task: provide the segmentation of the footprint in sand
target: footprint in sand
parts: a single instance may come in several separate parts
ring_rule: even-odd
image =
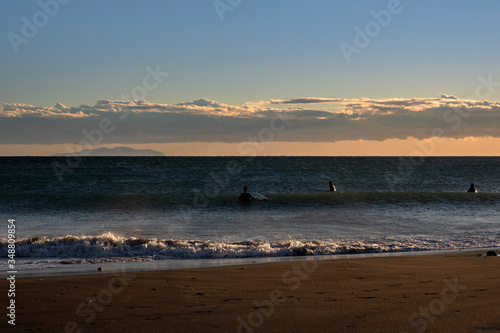
[[[325,302],[334,302],[339,300],[335,298],[334,298],[328,298],[323,301]]]
[[[227,299],[221,301],[223,302],[238,301],[242,301],[242,299],[241,298],[238,298],[234,299]]]

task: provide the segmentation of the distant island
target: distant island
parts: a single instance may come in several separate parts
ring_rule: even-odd
[[[128,147],[119,147],[111,148],[101,147],[103,148],[83,150],[79,152],[71,153],[57,153],[52,156],[165,156],[165,154],[161,152],[149,149],[143,149],[141,150]]]

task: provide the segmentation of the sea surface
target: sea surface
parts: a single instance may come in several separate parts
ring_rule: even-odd
[[[428,157],[424,158],[388,157],[0,157],[0,210],[3,222],[0,231],[0,270],[7,271],[7,220],[15,218],[16,254],[16,268],[24,275],[39,273],[86,270],[97,265],[116,265],[120,263],[166,263],[182,268],[193,261],[209,263],[240,258],[247,260],[270,258],[385,253],[403,253],[436,250],[487,248],[500,246],[500,157]],[[266,196],[268,201],[256,201],[245,206],[237,201],[244,185]],[[475,183],[478,193],[466,193],[470,183]],[[329,179],[335,184],[337,192],[328,191]]]

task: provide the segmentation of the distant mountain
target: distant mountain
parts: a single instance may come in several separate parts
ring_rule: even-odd
[[[54,156],[166,156],[161,152],[149,149],[145,149],[141,150],[135,149],[128,147],[122,147],[108,148],[104,147],[102,148],[86,150],[83,150],[79,152],[71,153],[60,153],[52,155]]]

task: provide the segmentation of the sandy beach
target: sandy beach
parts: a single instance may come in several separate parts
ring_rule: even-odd
[[[15,327],[6,323],[9,319],[5,314],[0,326],[2,332],[454,332],[500,332],[500,257],[477,257],[477,253],[332,260],[315,260],[183,270],[140,272],[89,275],[16,279],[15,306]],[[6,314],[8,282],[4,278],[1,282],[3,310]]]

